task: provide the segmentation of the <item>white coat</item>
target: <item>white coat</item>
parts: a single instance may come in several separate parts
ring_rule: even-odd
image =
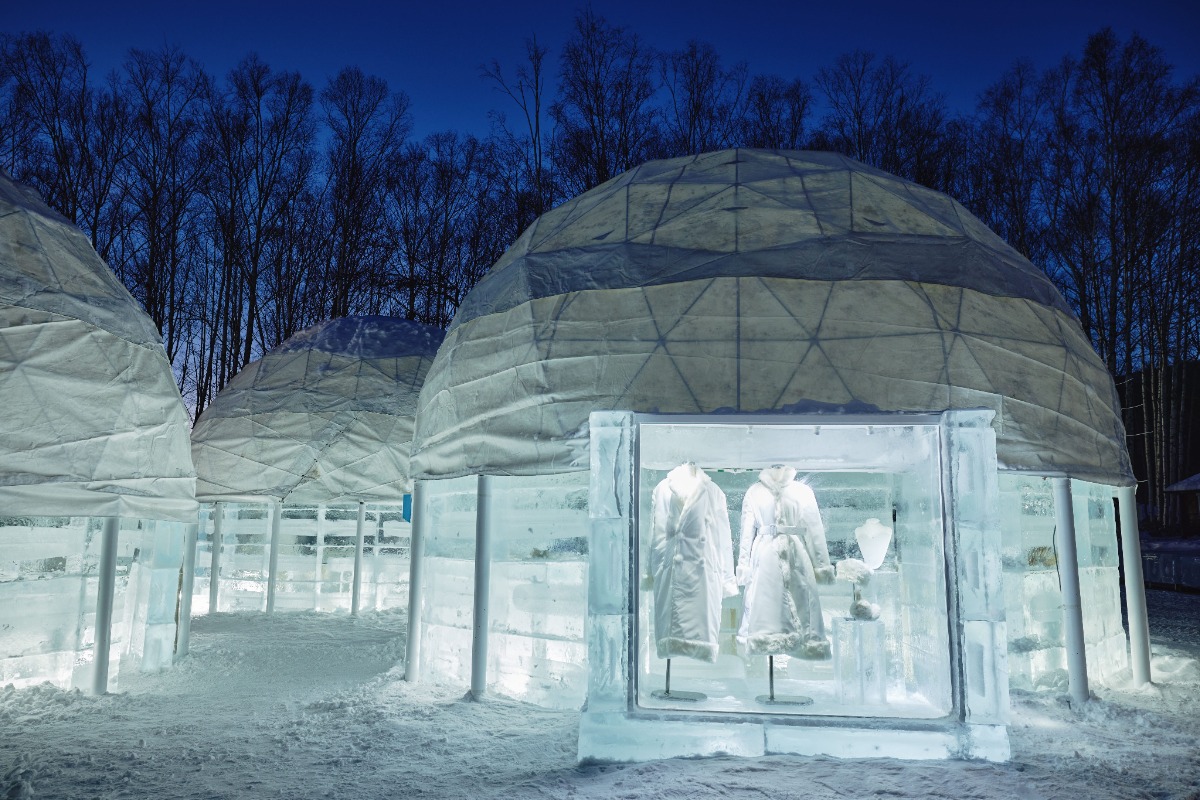
[[[725,494],[705,473],[694,465],[686,464],[672,470],[655,488],[652,498],[652,526],[648,565],[654,600],[654,635],[659,658],[686,656],[709,662],[716,661],[719,647],[720,611],[723,599],[739,594],[734,575],[731,531]]]
[[[789,467],[772,467],[760,473],[760,481],[748,489],[743,500],[737,582],[746,588],[738,641],[748,655],[787,655],[810,659],[822,659],[830,656],[830,644],[825,634],[817,583],[832,583],[834,575],[829,559],[824,528],[813,490],[808,485],[794,481],[795,470]]]

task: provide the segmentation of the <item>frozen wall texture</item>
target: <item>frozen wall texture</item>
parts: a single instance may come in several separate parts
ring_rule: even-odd
[[[31,686],[47,681],[61,688],[92,689],[102,519],[85,517],[0,518],[0,681],[0,685]],[[110,686],[118,684],[121,668],[154,671],[170,666],[174,659],[178,581],[184,540],[182,523],[126,519],[121,525],[117,555],[109,669]]]
[[[186,524],[196,521],[195,480],[188,443],[189,422],[156,328],[92,248],[85,235],[0,172],[0,516],[0,684],[31,685],[45,680],[62,687],[92,688],[103,518],[118,518],[108,686],[122,663],[157,670],[173,663],[179,578]]]
[[[1060,295],[1044,275],[950,198],[835,154],[731,150],[645,164],[546,213],[526,231],[463,302],[422,390],[413,453],[414,475],[428,477],[543,474],[587,469],[587,414],[602,409],[687,413],[779,411],[926,412],[979,407],[993,409],[1000,468],[1060,472],[1110,483],[1127,483],[1131,474],[1112,381]]]
[[[312,506],[285,506],[282,512],[273,609],[281,611],[349,612],[352,607],[358,513],[358,505],[320,505]],[[193,588],[193,614],[204,614],[213,611],[262,611],[266,608],[269,577],[273,503],[221,503],[222,517],[220,551],[214,563],[212,550],[216,539],[216,504],[202,505]],[[362,573],[360,580],[360,609],[372,611],[407,607],[411,529],[399,505],[367,504],[364,510]],[[210,608],[214,564],[218,583],[217,608]]]
[[[488,638],[488,690],[554,708],[578,708],[585,700],[587,651],[584,630],[587,606],[587,475],[578,473],[559,476],[494,478]],[[429,482],[427,504],[430,534],[425,544],[425,600],[422,620],[421,672],[441,680],[465,685],[470,683],[477,511],[476,478]]]
[[[238,374],[201,415],[191,436],[198,476],[197,495],[203,500],[260,498],[279,500],[289,505],[367,501],[399,503],[410,490],[409,453],[418,393],[442,337],[441,330],[409,321],[375,315],[331,320],[300,332]]]

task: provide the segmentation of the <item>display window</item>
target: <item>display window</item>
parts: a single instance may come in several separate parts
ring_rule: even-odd
[[[801,424],[645,423],[640,426],[636,457],[636,626],[634,630],[636,703],[642,709],[827,716],[939,719],[955,713],[939,426],[916,419],[892,424]]]

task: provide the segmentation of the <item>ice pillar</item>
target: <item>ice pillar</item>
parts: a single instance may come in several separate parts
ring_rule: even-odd
[[[489,623],[489,604],[491,561],[491,530],[492,526],[491,477],[481,474],[478,478],[476,540],[472,644],[471,693],[474,700],[481,700],[486,693],[487,677],[487,659]]]
[[[218,612],[218,604],[220,573],[220,565],[223,536],[223,528],[224,506],[223,502],[216,502],[212,513],[213,527],[211,542],[212,549],[211,553],[208,614]]]
[[[1064,615],[1064,640],[1067,658],[1070,696],[1075,703],[1080,704],[1087,701],[1089,694],[1084,631],[1081,602],[1073,507],[1070,479],[1065,477],[1052,478],[1056,517],[1055,544]]]
[[[957,647],[959,680],[962,687],[963,719],[970,732],[964,752],[972,757],[1006,761],[1010,756],[1006,728],[1009,705],[1007,659],[1007,640],[1000,545],[999,492],[992,410],[955,410],[942,414],[944,479],[949,511],[950,551],[953,558],[959,632],[951,652]]]
[[[266,613],[272,613],[274,609],[278,572],[278,561],[281,533],[282,503],[276,502],[271,505],[270,550],[269,548],[268,578],[266,598]]]
[[[359,614],[362,577],[362,571],[365,528],[365,505],[361,500],[358,504],[358,510],[356,534],[356,542],[353,573],[351,613],[355,615]]]
[[[425,486],[423,481],[415,481],[413,486],[412,509],[412,521],[410,545],[410,572],[407,640],[405,658],[405,680],[416,683],[419,679],[419,673],[421,642],[421,623],[423,603],[423,578],[424,544],[427,523],[426,519]]]
[[[176,650],[177,658],[188,654],[190,642],[190,625],[193,589],[194,585],[198,524],[188,524],[186,528],[182,577],[179,593]]]
[[[1136,505],[1135,486],[1118,488],[1118,503],[1128,618],[1133,684],[1139,686],[1150,682],[1150,652],[1144,580]]]
[[[112,620],[115,590],[117,553],[120,519],[115,517],[105,518],[99,567],[94,656],[93,691],[97,694],[107,693],[112,634]]]

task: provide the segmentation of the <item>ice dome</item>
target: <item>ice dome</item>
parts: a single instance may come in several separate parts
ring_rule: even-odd
[[[156,327],[91,246],[86,235],[0,171],[0,393],[3,409],[0,421],[0,506],[6,516],[119,517],[191,522],[196,520],[195,479],[189,448],[189,421]]]
[[[1113,381],[1060,294],[1046,276],[951,198],[836,154],[738,149],[646,163],[556,208],[536,221],[466,297],[429,372],[421,397],[413,457],[414,475],[438,479],[473,474],[526,475],[587,470],[588,413],[612,409],[662,413],[931,412],[965,408],[993,408],[1000,467],[1126,484],[1132,477]]]
[[[416,322],[381,316],[358,316],[330,320],[301,331],[239,373],[200,416],[191,435],[198,475],[198,496],[203,500],[277,500],[287,503],[400,502],[411,489],[408,460],[418,393],[444,332]]]

